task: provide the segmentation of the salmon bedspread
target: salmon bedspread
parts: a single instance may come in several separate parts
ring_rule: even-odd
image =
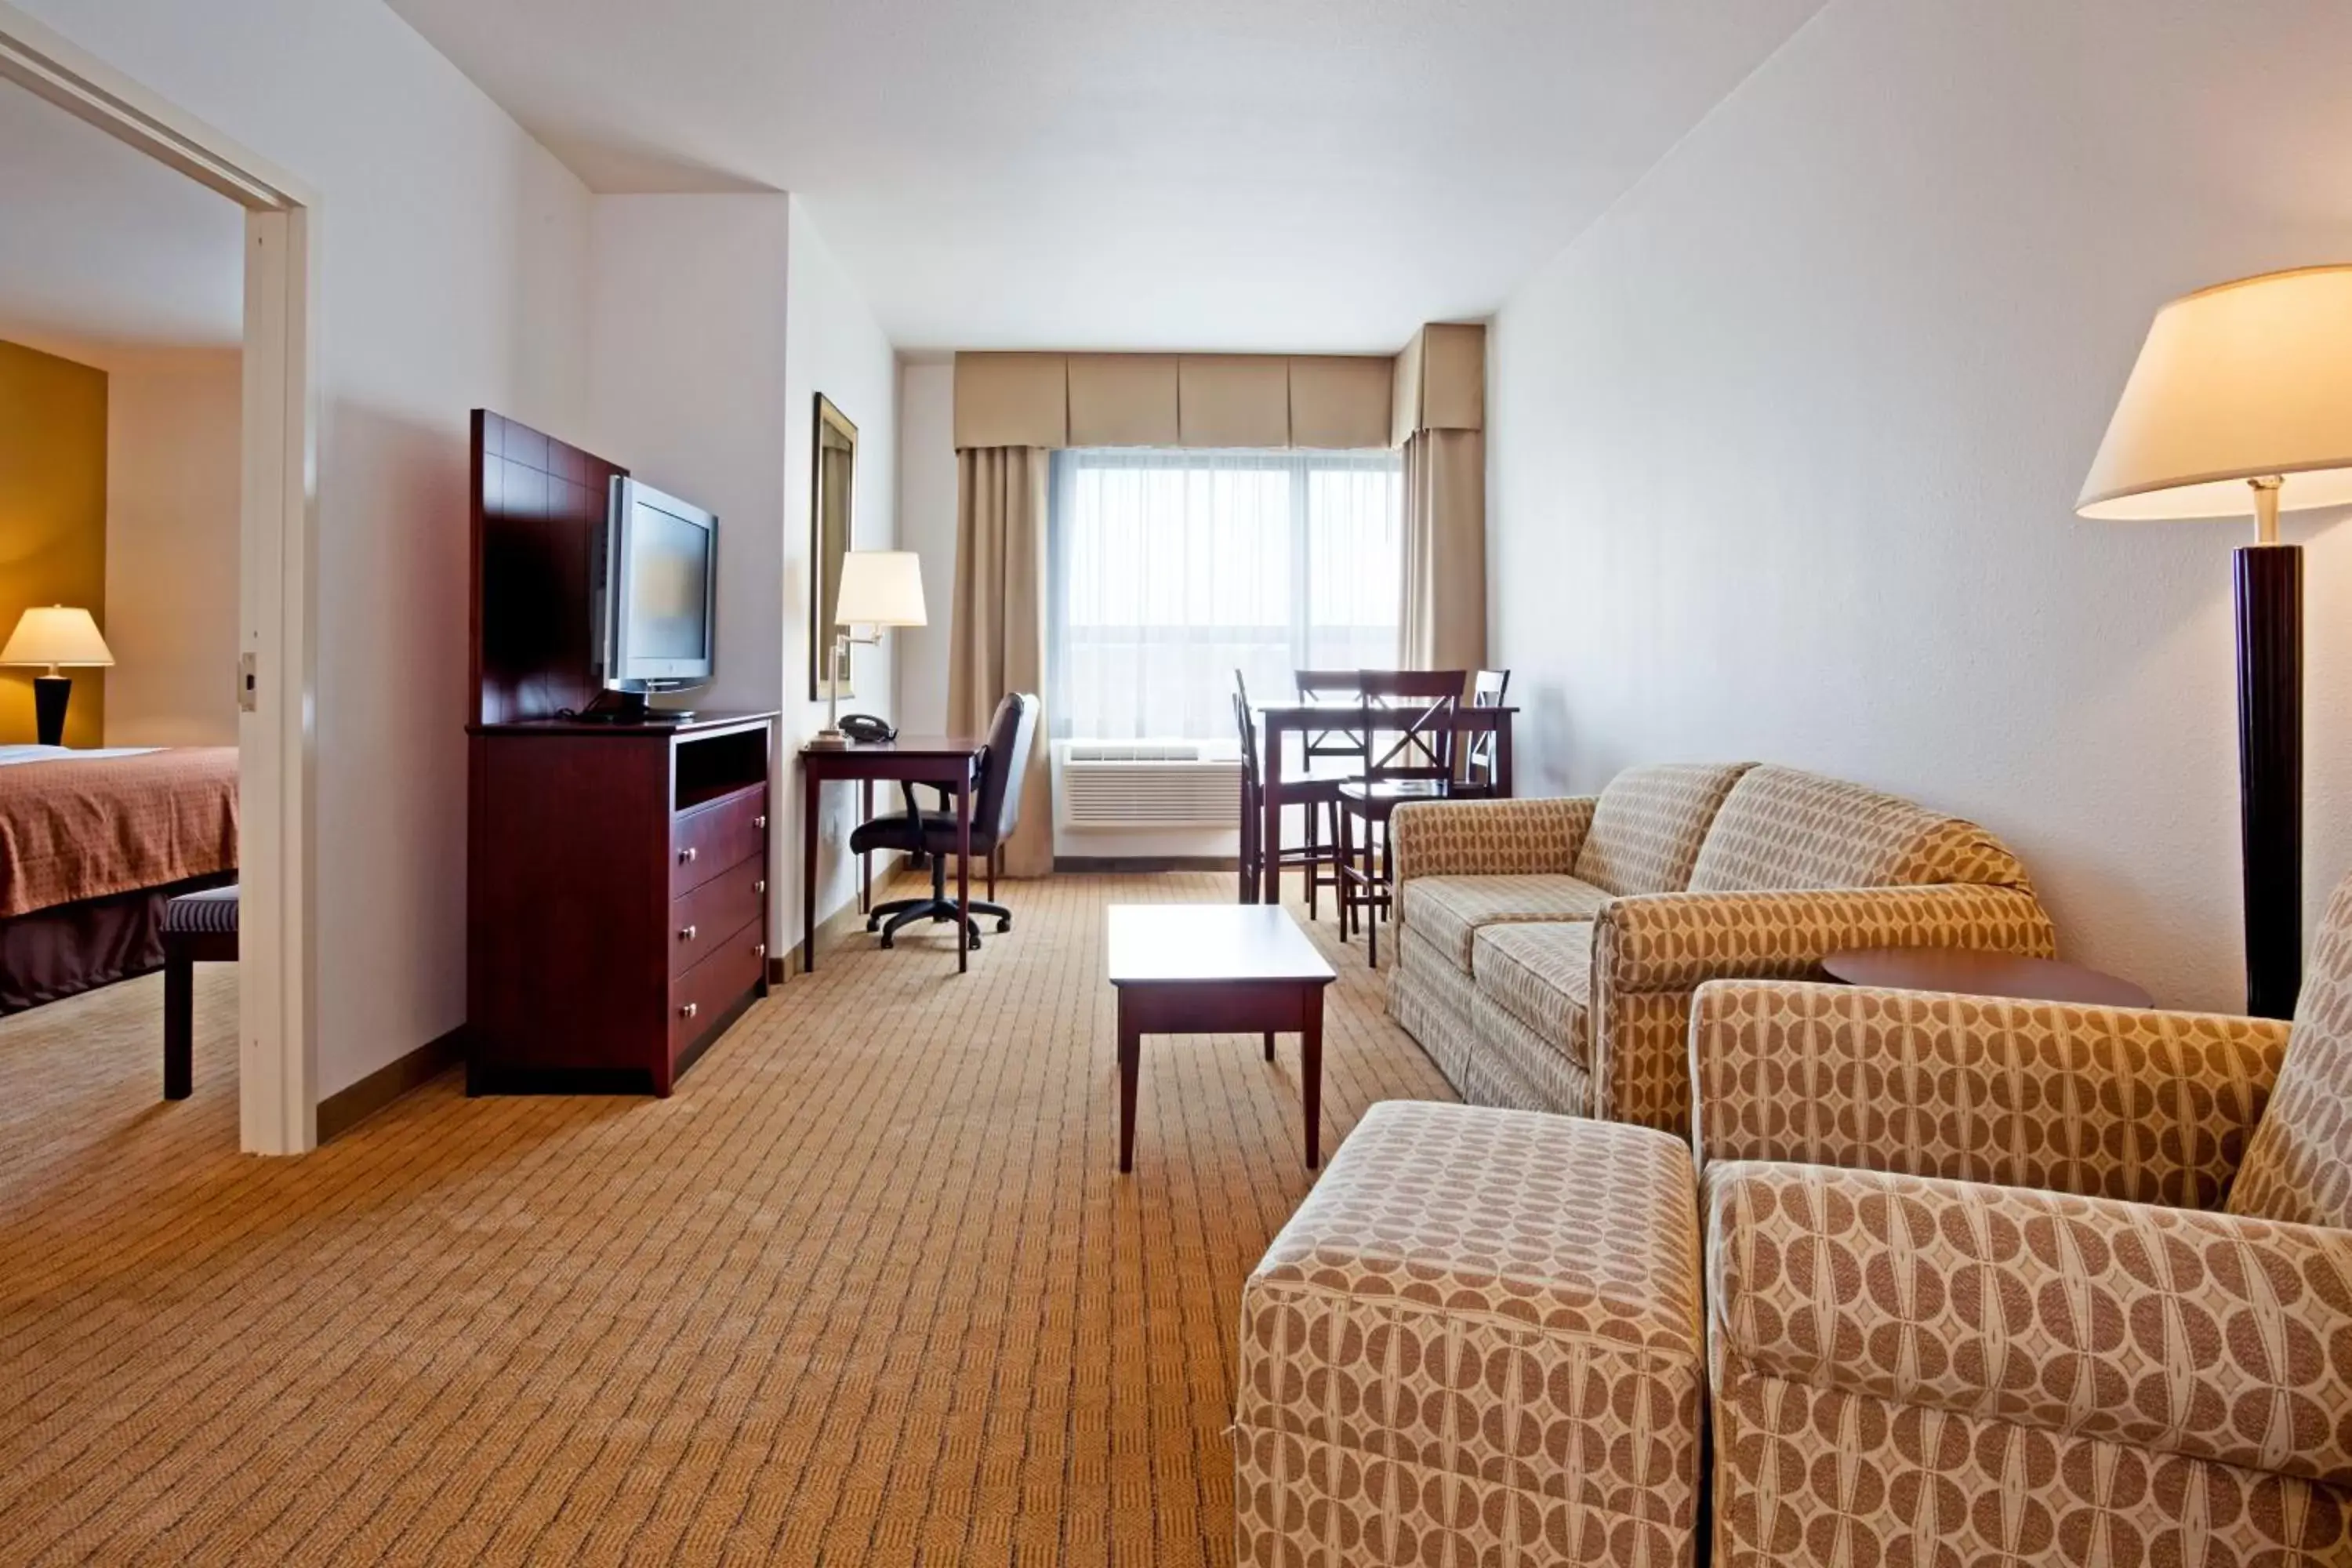
[[[118,894],[236,869],[238,855],[237,752],[234,747],[170,748],[135,755],[33,762],[0,767],[0,918],[10,918],[60,904]]]

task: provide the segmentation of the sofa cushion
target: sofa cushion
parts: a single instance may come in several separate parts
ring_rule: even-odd
[[[1618,895],[1684,890],[1709,827],[1728,792],[1753,763],[1667,763],[1625,770],[1602,789],[1574,868],[1575,875],[1586,881]]]
[[[1473,938],[1481,926],[1505,922],[1589,920],[1609,900],[1609,893],[1570,875],[1546,874],[1415,877],[1403,886],[1402,919],[1465,972],[1474,969]]]
[[[2352,1230],[2352,878],[2336,889],[2315,942],[2278,1081],[2258,1122],[2226,1205],[2228,1213],[2290,1223]]]
[[[1964,884],[1993,885],[2031,892],[2026,871],[2006,847],[1979,826],[1860,785],[1781,766],[1759,765],[1748,770],[1729,791],[1706,834],[1687,884],[1691,892]]]
[[[1475,988],[1580,1067],[1589,1068],[1591,971],[1593,926],[1590,921],[1569,923],[1518,923],[1490,925],[1475,933],[1473,975]]]

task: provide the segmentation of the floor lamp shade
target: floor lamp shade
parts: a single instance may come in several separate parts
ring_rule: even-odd
[[[58,674],[61,667],[109,667],[115,662],[89,612],[85,608],[55,605],[26,608],[0,652],[0,665],[45,667],[47,673],[35,678],[36,737],[39,745],[60,746],[71,690],[70,679]]]
[[[2352,266],[2327,266],[2269,274],[2204,289],[2165,306],[2152,324],[2077,500],[2080,516],[2124,521],[2254,517],[2258,537],[2233,555],[2247,1010],[2260,1016],[2290,1016],[2299,987],[2301,962],[2303,565],[2301,547],[2278,542],[2280,511],[2352,504]]]

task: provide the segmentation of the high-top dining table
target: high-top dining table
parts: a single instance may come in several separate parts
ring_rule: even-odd
[[[1254,703],[1261,741],[1265,846],[1279,847],[1281,813],[1286,806],[1303,804],[1303,797],[1284,784],[1285,735],[1356,731],[1361,727],[1362,703],[1352,698]],[[1509,797],[1513,792],[1512,722],[1517,709],[1505,706],[1454,708],[1452,724],[1459,745],[1489,733],[1494,738],[1493,783],[1481,797]],[[1263,885],[1258,902],[1272,904],[1280,902],[1280,857],[1271,851],[1264,856]]]

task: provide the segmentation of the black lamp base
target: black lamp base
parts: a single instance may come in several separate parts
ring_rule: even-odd
[[[2291,1018],[2299,992],[2302,957],[2303,551],[2300,546],[2261,542],[2233,552],[2233,582],[2237,641],[2244,940],[2248,1013],[2258,1017]]]
[[[71,691],[70,678],[51,675],[35,677],[34,681],[37,743],[46,746],[62,746],[64,725]]]

